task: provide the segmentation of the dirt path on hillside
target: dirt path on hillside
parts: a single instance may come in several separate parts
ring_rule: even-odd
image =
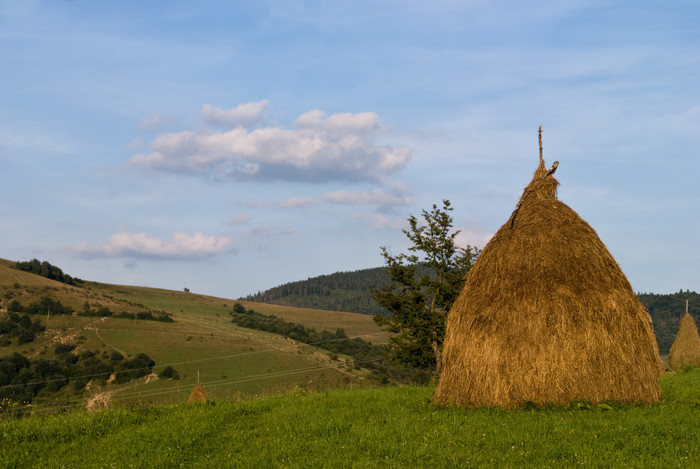
[[[127,354],[127,353],[106,341],[99,333],[99,330],[97,326],[93,327],[85,327],[91,329],[89,330],[94,330],[96,337],[100,340],[107,346],[111,348],[119,353],[126,358]],[[104,317],[100,319],[100,322],[104,322],[109,319],[108,317]]]

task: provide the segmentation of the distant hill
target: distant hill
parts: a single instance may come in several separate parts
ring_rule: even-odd
[[[306,280],[288,283],[245,297],[240,300],[296,307],[321,309],[373,315],[379,314],[384,315],[390,314],[370,298],[370,287],[382,287],[390,284],[385,266],[348,272],[342,272],[310,278]],[[661,355],[667,354],[676,336],[681,318],[685,311],[685,301],[689,299],[689,312],[700,325],[700,295],[695,292],[681,290],[677,293],[669,294],[637,293],[638,298],[651,315]]]
[[[350,312],[371,315],[381,314],[385,315],[389,313],[370,298],[370,287],[382,287],[391,284],[385,267],[378,267],[347,272],[339,272],[284,284],[240,299],[242,300],[288,306]]]

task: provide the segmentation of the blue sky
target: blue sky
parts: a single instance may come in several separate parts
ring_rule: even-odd
[[[509,216],[538,162],[537,127],[542,124],[546,163],[558,160],[559,197],[591,224],[621,266],[636,291],[662,293],[700,289],[700,162],[700,5],[693,1],[570,1],[566,2],[468,1],[128,1],[0,0],[0,173],[2,177],[0,257],[12,260],[46,259],[73,276],[102,282],[170,288],[232,298],[309,277],[382,265],[380,245],[402,253],[409,247],[401,231],[408,216],[449,198],[461,244],[482,247]]]

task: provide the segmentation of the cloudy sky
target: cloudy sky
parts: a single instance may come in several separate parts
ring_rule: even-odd
[[[526,2],[512,1],[341,1],[337,0],[171,1],[0,0],[0,257],[12,260],[46,259],[73,276],[101,282],[161,287],[233,298],[316,275],[381,266],[380,245],[404,253],[408,245],[401,231],[408,216],[449,198],[461,243],[480,246],[507,220],[538,162],[537,127],[542,124],[546,163],[558,160],[559,197],[591,224],[621,266],[636,291],[662,293],[700,289],[700,33],[700,5],[695,2],[605,1]]]

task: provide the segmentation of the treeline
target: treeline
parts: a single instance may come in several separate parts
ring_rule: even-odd
[[[101,306],[96,309],[91,308],[90,304],[86,301],[84,304],[82,311],[75,313],[79,316],[98,317],[111,317],[129,319],[148,320],[166,322],[174,322],[170,314],[164,311],[154,311],[150,310],[135,312],[113,312],[107,307]],[[8,312],[13,313],[20,313],[51,316],[56,315],[67,315],[75,312],[72,308],[62,305],[60,301],[54,300],[48,297],[43,297],[38,301],[32,302],[29,306],[24,306],[17,300],[13,300],[8,306]]]
[[[390,280],[384,267],[380,267],[349,272],[342,272],[310,278],[306,280],[293,282],[282,285],[238,299],[249,301],[291,306],[375,315],[377,314],[386,315],[387,311],[370,298],[370,287],[381,287],[389,285]]]
[[[45,261],[40,261],[37,259],[33,259],[25,262],[17,261],[14,267],[19,270],[29,272],[49,279],[54,280],[74,286],[84,283],[84,281],[78,278],[71,277],[70,275],[66,274],[59,268]]]
[[[400,366],[389,362],[383,358],[389,352],[386,345],[374,345],[359,338],[349,339],[343,329],[338,329],[334,332],[324,330],[320,331],[287,321],[274,315],[265,315],[251,309],[247,310],[240,303],[236,303],[230,313],[233,322],[238,326],[278,334],[290,339],[326,350],[332,353],[331,358],[338,359],[336,353],[352,357],[352,362],[348,365],[358,368],[364,368],[370,370],[375,381],[385,384],[392,382],[426,382],[431,377],[419,370]]]
[[[118,352],[114,351],[110,353],[86,350],[79,352],[75,351],[75,345],[59,344],[54,347],[54,359],[31,359],[18,353],[0,358],[0,399],[9,399],[21,403],[32,403],[37,396],[46,396],[59,391],[70,385],[73,392],[82,392],[89,382],[105,385],[113,374],[113,382],[120,384],[150,374],[155,363],[147,354],[140,353],[131,359],[127,359]]]
[[[374,363],[370,359],[375,360],[382,357],[387,351],[385,346],[371,344],[359,338],[349,339],[343,329],[338,329],[334,332],[324,330],[318,331],[313,328],[308,328],[302,325],[287,321],[274,315],[265,315],[252,309],[246,310],[240,303],[236,303],[230,314],[232,318],[232,322],[239,326],[278,334],[290,339],[307,344],[312,344],[317,347],[334,353],[352,356],[357,361],[367,361],[365,368],[373,369]]]
[[[147,320],[165,322],[174,322],[172,316],[167,312],[162,310],[154,311],[153,310],[141,311],[135,313],[131,312],[112,312],[108,307],[102,306],[96,309],[91,308],[88,302],[85,302],[82,311],[77,313],[78,316],[99,317],[111,317],[128,319]]]
[[[661,354],[667,354],[678,332],[680,321],[686,310],[686,300],[688,300],[688,310],[695,320],[696,324],[700,324],[700,294],[687,290],[685,292],[681,290],[678,293],[668,294],[638,293],[637,295],[641,302],[648,310],[652,319],[654,330],[659,348]]]

